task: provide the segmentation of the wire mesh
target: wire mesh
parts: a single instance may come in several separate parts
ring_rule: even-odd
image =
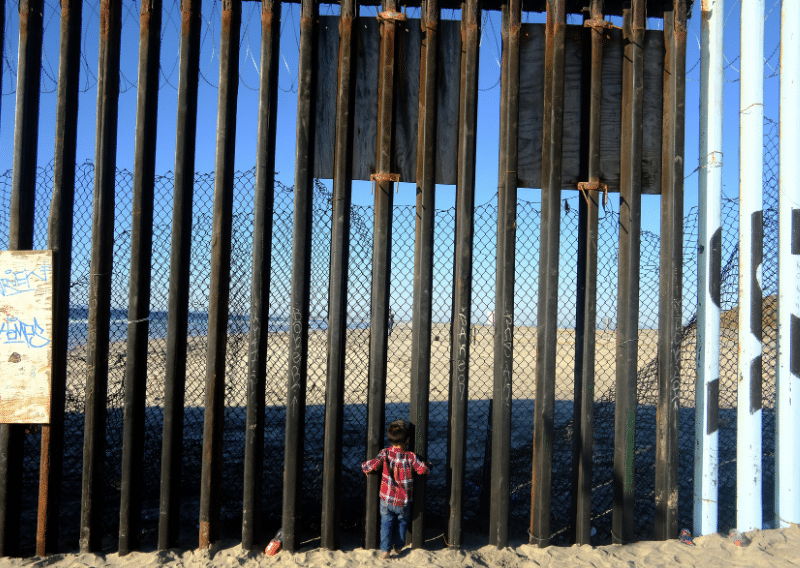
[[[488,519],[491,403],[493,377],[494,289],[497,206],[495,199],[475,209],[469,420],[464,520],[467,530],[482,532]],[[254,170],[236,174],[226,369],[225,460],[222,494],[225,535],[240,535],[248,321],[250,294]],[[511,466],[511,534],[523,538],[528,526],[536,357],[536,316],[540,204],[520,199],[518,209]],[[351,209],[344,428],[343,499],[347,504],[340,519],[344,530],[360,531],[364,485],[359,465],[364,456],[368,373],[373,207],[354,205]],[[77,547],[81,484],[93,180],[94,166],[86,162],[76,167],[64,473],[60,540],[65,548]],[[184,422],[181,517],[186,533],[194,537],[198,514],[207,346],[209,267],[214,175],[195,175],[186,395]],[[277,182],[275,189],[265,430],[265,469],[262,507],[267,528],[280,525],[283,462],[293,199],[293,189]],[[611,522],[617,284],[618,213],[608,210],[599,219],[594,471],[592,518],[598,543],[609,542]],[[321,499],[331,210],[331,192],[323,182],[314,184],[308,383],[302,525],[305,531],[318,531]],[[173,178],[166,174],[156,178],[146,422],[142,524],[143,535],[156,535],[158,518]],[[433,466],[426,507],[432,524],[443,526],[447,516],[446,471],[455,209],[437,210],[434,260],[429,458]],[[556,406],[554,417],[552,527],[554,543],[566,543],[568,539],[573,415],[574,336],[578,214],[569,197],[563,207],[561,226]],[[118,170],[117,179],[104,486],[104,515],[108,544],[114,543],[118,532],[130,242],[131,172]],[[658,314],[659,236],[642,232],[636,472],[637,538],[652,536],[657,375],[657,331],[651,314]],[[738,229],[738,201],[724,198],[722,212],[723,238],[719,478],[721,527],[735,524]],[[763,464],[764,520],[771,523],[774,491],[775,305],[777,275],[778,125],[768,120],[765,131],[763,304],[764,308]],[[401,205],[393,209],[391,307],[394,317],[388,350],[387,420],[408,415],[415,208]],[[681,360],[679,523],[690,526],[694,440],[697,209],[691,209],[684,222],[684,319]],[[40,432],[28,426],[25,442],[22,550],[32,550],[37,503]],[[52,164],[38,170],[35,247],[46,248],[46,224],[52,187]],[[0,175],[0,246],[7,249],[11,172]]]
[[[493,377],[494,285],[497,212],[495,201],[476,207],[472,310],[469,423],[465,525],[469,530],[484,531],[488,519],[491,399]],[[351,217],[344,439],[342,528],[355,531],[360,527],[364,486],[359,466],[364,456],[368,372],[373,208],[354,204]],[[227,535],[240,531],[245,391],[254,174],[252,170],[236,174],[227,352],[223,513]],[[65,456],[61,520],[62,547],[76,548],[80,512],[93,180],[94,166],[87,162],[76,167],[73,263],[71,285]],[[514,401],[512,419],[511,533],[522,537],[528,527],[531,447],[535,388],[539,204],[520,200],[517,244]],[[186,533],[195,538],[199,501],[208,322],[209,261],[214,175],[195,175],[186,400],[184,420],[181,516]],[[269,529],[280,525],[283,466],[289,299],[291,291],[292,188],[276,182],[265,429],[264,521]],[[599,219],[593,516],[597,543],[608,542],[611,522],[616,338],[618,217],[611,210]],[[173,180],[170,174],[156,177],[145,446],[142,527],[146,537],[157,531]],[[324,183],[315,183],[307,412],[302,526],[316,531],[320,510],[330,232],[330,192]],[[430,522],[443,525],[447,516],[446,465],[447,451],[454,208],[436,211],[429,455],[434,467],[427,504]],[[120,169],[117,179],[105,471],[105,522],[109,543],[116,540],[119,513],[132,173]],[[559,308],[552,528],[556,542],[566,542],[569,522],[574,342],[569,341],[575,313],[577,208],[567,209],[575,197],[567,197],[561,221]],[[722,300],[719,464],[720,526],[734,525],[736,480],[738,201],[723,199]],[[644,232],[642,242],[636,472],[638,538],[648,538],[652,525],[657,331],[648,314],[658,313],[658,236]],[[764,137],[763,390],[763,498],[765,523],[772,522],[775,413],[775,295],[777,291],[778,123],[766,120]],[[387,387],[387,420],[407,414],[410,353],[414,209],[406,206],[394,209],[391,305],[395,319],[389,346],[390,383]],[[697,210],[690,210],[684,224],[684,320],[681,356],[680,462],[679,525],[691,526],[696,326],[696,277]],[[37,427],[25,427],[22,550],[33,551],[41,437]],[[215,0],[204,7],[199,87],[214,93],[199,99],[216,101],[220,4]],[[162,62],[160,89],[177,89],[180,6],[174,2],[163,7]],[[248,2],[243,26],[240,98],[257,93],[258,4]],[[296,93],[297,6],[286,4],[283,10],[280,91]],[[497,69],[482,68],[480,89],[493,113],[498,104],[501,49],[496,15],[485,12],[482,28]],[[80,90],[86,94],[97,87],[94,52],[100,17],[97,5],[85,4]],[[4,100],[11,101],[16,90],[16,15],[7,9],[2,62]],[[45,248],[53,165],[37,170],[35,248]],[[8,248],[11,171],[0,174],[0,248]],[[45,42],[41,91],[54,97],[57,84],[57,44]],[[134,43],[139,30],[138,1],[123,7],[124,44]],[[123,58],[120,92],[135,96],[136,58]],[[777,35],[773,34],[766,58],[765,80],[779,76]],[[58,3],[46,0],[45,38],[58,37]],[[739,81],[738,56],[725,57],[727,82]],[[733,38],[739,2],[732,2],[724,21]],[[777,0],[764,18],[768,25],[780,19]],[[689,84],[701,61],[698,53],[688,67]],[[690,29],[700,45],[700,18],[693,18]]]

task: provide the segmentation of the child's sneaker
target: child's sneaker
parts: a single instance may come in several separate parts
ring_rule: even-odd
[[[390,557],[390,552],[388,551],[383,551],[381,555],[381,560],[388,560]]]

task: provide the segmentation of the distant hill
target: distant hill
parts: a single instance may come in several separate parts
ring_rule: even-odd
[[[777,325],[777,295],[771,295],[762,299],[762,327],[774,329]],[[721,328],[738,329],[739,307],[737,306],[733,308],[725,311],[721,315]]]

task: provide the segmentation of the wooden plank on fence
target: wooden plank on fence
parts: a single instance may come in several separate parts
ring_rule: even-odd
[[[52,251],[0,251],[0,313],[0,424],[44,424],[50,422],[50,386],[52,351]]]
[[[645,94],[643,101],[642,177],[641,181],[643,194],[662,194],[661,190],[663,107],[663,72],[665,48],[663,32],[654,30],[645,33],[644,58],[644,76]]]
[[[399,173],[402,182],[416,182],[421,34],[420,20],[414,19],[398,24],[396,63],[396,80],[394,112],[393,173]],[[376,169],[376,154],[378,83],[380,40],[379,22],[373,17],[358,18],[354,28],[357,37],[356,90],[354,112],[355,135],[352,156],[353,179],[368,181]],[[461,45],[460,22],[441,21],[438,31],[441,38],[438,56],[441,70],[440,79],[437,83],[438,96],[436,183],[455,185],[457,178],[457,158]],[[334,174],[336,95],[338,77],[339,39],[338,16],[320,16],[319,45],[314,56],[318,63],[319,77],[315,94],[315,146],[314,177],[332,179]]]
[[[520,137],[518,175],[520,187],[541,188],[541,154],[544,75],[544,24],[529,24],[522,27],[520,91]],[[664,55],[664,41],[662,32],[653,30],[645,33],[645,68],[643,122],[642,192],[646,194],[661,194],[661,137],[663,105],[662,74]],[[600,180],[608,184],[609,190],[619,191],[620,175],[621,110],[623,41],[621,31],[614,29],[604,31],[603,74],[602,134],[600,166]],[[580,104],[566,104],[564,112],[562,189],[575,189],[580,180],[580,148],[581,122],[590,118],[582,115]],[[565,61],[565,94],[567,101],[578,100],[581,92],[582,46],[582,26],[567,26]]]
[[[398,25],[396,34],[395,75],[393,115],[394,125],[394,142],[393,146],[394,160],[394,172],[399,173],[401,181],[415,182],[417,165],[416,157],[419,107],[419,69],[421,45],[420,20],[411,20]]]
[[[314,176],[318,178],[330,179],[334,178],[336,108],[339,60],[339,16],[324,16],[319,18],[317,41],[314,55],[317,62],[318,76],[316,84],[316,92],[314,124],[315,132],[314,157]]]
[[[354,29],[357,37],[356,84],[354,114],[354,142],[352,156],[352,176],[354,180],[369,180],[369,175],[375,171],[377,128],[378,75],[380,44],[379,22],[374,18],[359,18]]]
[[[461,55],[462,51],[460,22],[453,20],[440,20],[438,28],[438,40],[439,46],[437,67],[438,71],[437,86],[437,126],[436,183],[450,185],[457,184],[457,166],[460,80],[461,72]]]
[[[602,72],[601,137],[599,180],[607,184],[609,188],[619,192],[620,166],[619,156],[621,140],[621,131],[622,69],[623,55],[621,30],[605,30],[604,36]]]
[[[540,25],[523,25],[521,32],[520,53],[520,60],[525,62],[524,71],[520,73],[519,116],[519,146],[518,180],[521,187],[541,187],[542,155],[545,63],[544,59],[545,27]]]

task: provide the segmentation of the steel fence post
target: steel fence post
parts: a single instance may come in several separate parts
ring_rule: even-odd
[[[58,551],[64,453],[64,427],[67,374],[67,353],[68,349],[70,280],[72,261],[72,240],[79,86],[82,1],[61,0],[59,78],[57,95],[53,190],[48,225],[48,248],[54,251],[53,278],[54,282],[53,311],[53,352],[51,378],[51,423],[42,427],[36,555],[41,556]]]
[[[374,458],[383,446],[384,434],[388,338],[388,324],[391,266],[392,205],[395,181],[399,181],[391,172],[394,165],[392,154],[394,76],[395,68],[396,0],[383,0],[381,20],[381,50],[379,71],[377,141],[377,173],[374,179],[375,191],[375,216],[373,246],[373,270],[371,296],[371,332],[369,370],[368,416],[366,453],[368,458]],[[379,532],[378,519],[378,497],[380,476],[371,476],[367,478],[365,524],[365,548],[377,548]]]
[[[294,219],[292,258],[292,282],[289,342],[285,446],[285,472],[283,498],[282,528],[285,548],[290,552],[295,551],[298,541],[298,508],[302,487],[308,346],[308,333],[313,195],[314,120],[313,115],[316,72],[314,60],[316,27],[317,3],[312,0],[303,0],[301,4],[301,25],[298,84],[297,128],[296,137]]]
[[[322,548],[334,549],[339,547],[339,523],[342,501],[341,494],[346,346],[347,342],[347,298],[348,286],[352,181],[353,106],[355,99],[355,60],[354,23],[358,9],[355,0],[344,0],[341,5],[340,19],[339,72],[337,98],[335,156],[333,185],[329,303],[328,350],[324,438],[321,543]]]
[[[643,44],[645,28],[645,13],[644,0],[633,0],[631,8],[624,10],[624,39],[621,156],[620,191],[620,218],[618,301],[618,325],[616,359],[616,386],[612,539],[614,543],[632,542],[635,538],[634,516],[635,496],[635,427],[637,408],[636,391],[637,379],[641,214],[642,109],[643,99]]]
[[[543,117],[550,123],[549,143],[543,143],[543,152],[549,152],[549,166],[547,172],[543,170],[537,323],[536,402],[534,416],[531,520],[529,542],[543,548],[549,545],[551,507],[553,434],[557,337],[558,277],[561,201],[564,92],[564,73],[566,10],[564,0],[549,0],[547,13],[552,31],[552,41],[550,81],[544,85],[550,92],[550,107]]]
[[[683,0],[675,0],[671,10],[666,10],[664,14],[665,53],[663,90],[664,94],[662,149],[661,233],[658,356],[658,396],[656,434],[655,523],[655,538],[662,540],[673,539],[678,532],[678,438],[680,395],[680,357],[682,334],[683,186],[685,98],[686,6]]]
[[[433,291],[433,252],[435,217],[436,162],[437,76],[437,52],[440,11],[438,0],[424,0],[421,21],[422,33],[418,139],[414,279],[412,326],[412,344],[410,390],[410,422],[414,428],[413,451],[424,460],[428,460],[428,439]],[[418,476],[415,481],[412,517],[412,548],[422,548],[424,541],[427,476]]]
[[[697,335],[697,380],[695,390],[695,449],[693,515],[693,530],[696,535],[711,534],[718,529],[718,485],[720,341],[721,301],[721,252],[722,242],[721,209],[723,155],[722,136],[723,132],[724,32],[724,0],[712,0],[703,6],[702,17],[699,154],[700,158],[699,181],[698,279],[697,284],[698,312]]]
[[[121,556],[140,548],[142,488],[145,419],[146,389],[147,382],[153,222],[153,209],[158,96],[160,59],[161,0],[148,0],[141,3],[138,90],[134,164],[134,189],[132,213],[131,258],[125,379],[124,420],[124,433],[122,455],[119,550]]]
[[[187,350],[189,287],[191,271],[191,244],[199,69],[201,13],[201,0],[181,0],[181,30],[178,95],[176,127],[175,172],[174,176],[169,295],[165,364],[164,417],[162,440],[158,548],[162,550],[177,546],[179,538],[180,504],[183,450],[183,432]]]
[[[461,548],[462,536],[463,496],[466,466],[467,432],[467,410],[469,397],[470,331],[472,296],[472,278],[474,223],[476,134],[477,130],[477,100],[479,59],[480,21],[481,12],[477,0],[468,0],[462,12],[462,54],[461,71],[458,182],[456,196],[456,229],[454,287],[454,318],[452,322],[451,366],[450,375],[451,388],[450,443],[450,513],[448,526],[449,546],[456,548]]]
[[[797,103],[800,99],[798,84],[800,72],[800,42],[797,34],[800,29],[800,5],[795,2],[782,2],[781,44],[780,127],[779,277],[778,332],[777,400],[775,517],[776,527],[784,528],[800,522],[800,485],[797,474],[800,469],[800,433],[800,412],[796,396],[800,374],[800,294],[798,290],[798,277],[800,270],[800,197],[795,181],[799,175],[796,157],[800,148],[800,122]]]
[[[100,16],[100,41],[94,187],[87,351],[87,368],[81,518],[79,546],[82,552],[93,552],[101,549],[103,532],[103,479],[105,451],[111,285],[112,281],[117,133],[117,119],[119,84],[121,5],[120,0],[102,0]]]
[[[521,1],[511,0],[504,8],[507,14],[504,18],[504,44],[503,71],[506,84],[504,115],[504,137],[500,142],[502,148],[501,155],[506,160],[500,165],[502,182],[500,198],[504,209],[498,211],[498,268],[502,263],[502,277],[497,291],[498,337],[495,347],[495,366],[493,396],[491,509],[490,514],[490,543],[499,548],[508,547],[508,527],[510,500],[510,484],[509,480],[513,365],[514,303],[516,234],[519,90],[519,48],[521,17]]]
[[[243,490],[242,548],[250,551],[261,538],[261,506],[263,466],[265,413],[265,396],[267,365],[267,345],[269,334],[269,306],[271,275],[277,117],[278,81],[281,4],[280,0],[261,0],[261,63],[256,154],[256,179],[254,191],[254,226],[251,289],[250,323],[246,398],[247,402]]]
[[[737,529],[744,532],[762,527],[762,308],[761,269],[763,254],[763,104],[764,0],[741,0],[741,71],[740,94],[739,275],[739,318],[738,322],[739,344],[737,400]]]
[[[600,199],[600,167],[603,43],[604,17],[602,0],[592,0],[588,20],[583,23],[588,29],[589,40],[584,52],[589,56],[591,62],[585,69],[583,77],[588,83],[585,109],[589,119],[588,124],[587,165],[588,183],[594,190],[587,188],[582,191],[584,198],[579,198],[579,237],[576,329],[575,400],[573,462],[573,485],[572,504],[573,542],[582,545],[591,543],[591,518],[593,445],[594,435],[594,383],[595,379],[598,219]]]
[[[237,99],[239,79],[239,39],[241,23],[241,0],[223,0],[221,18],[219,89],[216,142],[215,175],[209,302],[209,325],[207,355],[200,496],[199,531],[199,548],[205,549],[220,538],[221,484],[222,484],[225,381],[228,313],[230,282],[233,186]]]
[[[17,71],[17,93],[14,134],[13,166],[9,226],[9,250],[32,250],[33,243],[39,104],[43,24],[43,0],[22,0],[19,4],[19,61]],[[16,424],[0,424],[0,556],[13,556],[19,553],[19,526],[21,521],[24,426]]]

